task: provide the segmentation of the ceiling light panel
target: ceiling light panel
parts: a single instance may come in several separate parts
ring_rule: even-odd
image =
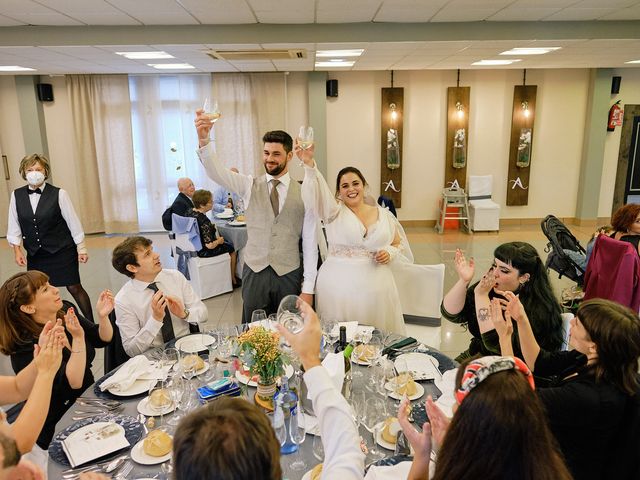
[[[114,52],[117,54],[133,60],[150,59],[164,59],[175,58],[174,56],[166,52],[162,51],[141,51],[137,52]]]
[[[561,47],[529,47],[527,48],[515,48],[500,53],[500,55],[540,55],[549,53],[553,51],[561,50]]]
[[[350,49],[348,50],[320,50],[316,51],[316,58],[321,57],[356,57],[361,56],[365,49]]]
[[[190,69],[194,69],[196,68],[192,65],[187,63],[175,63],[171,64],[146,64],[149,66],[158,69],[163,70],[167,70]]]
[[[512,59],[508,60],[482,60],[475,62],[472,63],[472,65],[481,66],[498,66],[509,65],[516,62],[520,62],[522,60],[520,59]]]

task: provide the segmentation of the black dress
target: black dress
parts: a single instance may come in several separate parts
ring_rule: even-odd
[[[99,326],[85,319],[71,302],[63,301],[63,310],[73,307],[85,334],[86,356],[86,363],[82,387],[78,389],[71,388],[66,376],[66,367],[71,354],[67,349],[63,349],[63,358],[61,366],[57,373],[53,383],[51,401],[45,423],[36,443],[42,449],[47,450],[55,432],[55,426],[80,395],[95,382],[91,369],[92,362],[95,357],[95,348],[105,347],[110,342],[105,342],[99,338]],[[38,342],[36,338],[29,343],[18,347],[15,353],[11,355],[12,368],[16,374],[29,365],[33,358],[34,345]],[[71,335],[66,332],[70,345],[72,341]]]
[[[223,244],[219,245],[212,249],[206,247],[206,244],[215,241],[218,237],[215,227],[205,214],[199,212],[194,209],[190,209],[187,213],[187,216],[195,217],[198,224],[202,246],[203,248],[197,253],[198,257],[214,257],[226,253],[231,253],[235,251],[233,245],[225,240]]]
[[[586,357],[577,351],[547,352],[541,349],[535,364],[536,385],[538,394],[544,405],[548,416],[550,428],[558,442],[567,464],[575,480],[592,480],[608,478],[607,472],[611,452],[609,446],[615,444],[623,425],[625,407],[628,397],[613,385],[603,380],[597,382],[593,369],[586,366]],[[549,382],[547,388],[540,377],[546,378]]]
[[[23,244],[27,252],[27,270],[41,270],[49,276],[49,282],[55,286],[66,286],[79,284],[80,280],[77,248],[67,224],[62,214],[59,203],[59,188],[48,184],[43,190],[35,212],[33,212],[29,198],[28,185],[14,190],[17,214],[23,240]]]

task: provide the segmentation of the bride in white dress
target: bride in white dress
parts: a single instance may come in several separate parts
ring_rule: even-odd
[[[307,205],[314,205],[315,212],[325,224],[328,241],[328,256],[318,272],[316,288],[316,307],[321,318],[331,318],[340,321],[357,321],[361,324],[373,325],[388,332],[404,334],[405,330],[400,301],[390,262],[414,262],[403,230],[396,218],[385,208],[369,205],[364,202],[366,182],[359,170],[353,167],[346,167],[338,173],[335,197],[331,192],[322,174],[318,171],[312,158],[304,158],[310,156],[296,145],[296,152],[305,164],[305,177],[302,188],[302,194]]]

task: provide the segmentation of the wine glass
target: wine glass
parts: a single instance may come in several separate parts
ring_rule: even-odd
[[[203,112],[206,117],[213,123],[214,123],[221,117],[221,113],[218,106],[218,102],[214,99],[210,100],[208,96],[204,101],[203,108]]]
[[[186,379],[190,382],[193,377],[195,376],[197,368],[197,357],[196,353],[191,355],[187,356],[182,359],[182,364],[183,374]]]
[[[251,324],[253,324],[256,322],[262,322],[262,321],[267,319],[267,315],[265,310],[261,309],[257,309],[252,312],[251,319]],[[262,323],[258,324],[262,326]]]
[[[161,380],[149,388],[148,407],[156,414],[153,416],[160,416],[160,424],[162,424],[163,416],[166,411],[172,404],[172,400],[167,387],[169,383]]]
[[[290,428],[290,432],[291,440],[295,443],[297,447],[294,459],[290,465],[290,468],[295,471],[306,470],[307,466],[303,456],[301,454],[301,445],[304,441],[306,437],[305,418],[300,402],[298,402],[297,409],[298,415],[290,415],[290,419],[297,418],[297,426],[295,429],[293,423]]]
[[[278,308],[277,317],[279,323],[292,333],[295,334],[299,333],[304,327],[304,321],[301,314],[300,305],[305,301],[295,295],[287,295],[282,300]]]
[[[395,367],[397,375],[395,378],[394,387],[394,391],[398,398],[397,406],[399,407],[402,400],[403,396],[407,394],[407,389],[409,384],[413,379],[413,374],[408,368],[406,360],[400,357],[395,362]]]
[[[312,448],[313,454],[316,459],[321,462],[323,461],[324,457],[324,449],[322,441],[322,437],[320,435],[316,435],[313,439]]]
[[[177,426],[183,415],[179,412],[179,405],[183,394],[185,381],[182,376],[182,371],[180,366],[174,373],[168,384],[168,389],[172,400],[176,407],[176,413],[169,419],[167,423],[173,426]]]
[[[338,323],[336,319],[332,318],[328,318],[324,317],[326,318],[322,318],[321,323],[322,331],[328,344],[329,351],[333,351],[334,347],[333,348],[334,343],[338,340]]]
[[[163,368],[165,367],[172,366],[176,364],[180,361],[181,355],[179,351],[175,348],[167,348],[162,351],[161,357],[161,364]]]
[[[314,132],[312,127],[308,126],[301,126],[299,130],[298,137],[297,136],[298,143],[302,149],[306,150],[312,146],[314,142]]]
[[[372,446],[369,450],[369,453],[376,458],[381,458],[385,456],[377,447],[377,440],[385,417],[384,416],[384,402],[379,398],[375,397],[371,397],[366,400],[365,413],[363,421],[366,428],[372,435],[373,439]]]

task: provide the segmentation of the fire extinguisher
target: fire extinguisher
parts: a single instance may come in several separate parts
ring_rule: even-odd
[[[622,126],[623,111],[619,104],[620,104],[620,100],[610,107],[608,118],[607,131],[614,131],[616,126]]]

